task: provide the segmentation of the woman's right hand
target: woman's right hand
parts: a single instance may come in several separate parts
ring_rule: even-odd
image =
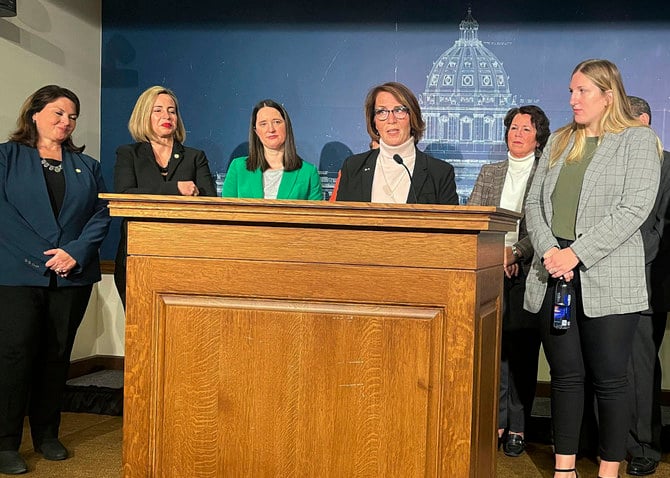
[[[562,277],[564,280],[569,281],[574,277],[574,273],[573,269],[579,264],[579,260],[570,247],[559,249],[557,247],[553,247],[543,254],[543,264],[548,273],[555,279]]]
[[[186,196],[198,196],[199,192],[198,188],[193,181],[178,181],[177,183],[180,194]]]

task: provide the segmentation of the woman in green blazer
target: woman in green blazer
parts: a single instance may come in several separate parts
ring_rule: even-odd
[[[317,169],[311,164],[304,161],[297,155],[290,119],[284,107],[276,102],[268,99],[260,102],[254,107],[251,118],[249,136],[249,156],[234,159],[230,165],[223,186],[222,197],[281,199],[323,200],[322,187]]]

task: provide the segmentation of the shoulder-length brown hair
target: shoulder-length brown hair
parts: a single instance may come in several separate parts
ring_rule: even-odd
[[[33,115],[43,110],[46,105],[55,101],[61,98],[66,98],[73,102],[75,106],[75,112],[78,118],[80,111],[80,103],[76,94],[70,90],[56,85],[48,85],[39,89],[27,98],[22,105],[16,124],[17,128],[9,137],[9,141],[14,141],[36,149],[39,137],[36,125],[33,119]],[[84,151],[85,145],[78,147],[74,145],[70,135],[61,143],[61,147],[73,152],[80,153]]]
[[[284,152],[283,163],[285,171],[291,171],[299,169],[302,165],[302,160],[297,154],[291,121],[286,109],[282,105],[271,99],[266,99],[257,103],[253,109],[250,122],[249,135],[249,155],[246,162],[246,170],[253,171],[260,168],[264,172],[270,167],[265,157],[263,145],[255,130],[256,122],[258,113],[261,108],[266,107],[274,108],[278,111],[285,123],[286,135],[284,146]]]
[[[379,133],[375,127],[374,121],[375,115],[375,104],[378,93],[387,92],[394,96],[398,102],[409,109],[410,126],[415,145],[420,141],[426,128],[425,123],[421,115],[421,111],[419,103],[416,97],[408,87],[401,83],[395,82],[389,82],[375,86],[369,91],[366,97],[364,106],[368,133],[372,141],[379,141],[380,137]]]
[[[177,123],[174,135],[174,139],[180,143],[183,143],[186,137],[186,131],[181,116],[177,97],[173,91],[162,86],[152,86],[145,90],[139,97],[132,111],[128,124],[128,130],[135,141],[140,142],[148,142],[156,138],[151,123],[151,115],[154,104],[158,95],[165,94],[171,97],[174,101],[177,115]]]

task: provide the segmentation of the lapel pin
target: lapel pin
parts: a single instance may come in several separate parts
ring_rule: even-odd
[[[75,171],[77,173],[81,173],[81,170],[78,168],[76,168]]]
[[[364,171],[369,171],[372,169],[370,167],[366,167],[365,169],[364,167]]]
[[[177,153],[175,153],[174,156],[175,159],[177,159],[181,156]]]

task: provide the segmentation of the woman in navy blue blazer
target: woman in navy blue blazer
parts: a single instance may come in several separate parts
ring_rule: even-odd
[[[116,152],[116,161],[114,169],[114,187],[116,193],[199,196],[216,196],[216,191],[205,153],[200,150],[184,146],[186,131],[180,114],[176,95],[170,89],[160,86],[151,86],[140,95],[132,112],[128,125],[129,131],[136,143],[119,146]],[[125,308],[126,270],[126,222],[124,219],[121,229],[121,236],[116,257],[114,278],[120,296]]]
[[[8,142],[0,145],[0,304],[0,459],[0,473],[17,474],[27,472],[27,465],[18,452],[22,436],[24,414],[28,413],[34,449],[48,460],[62,460],[68,458],[68,451],[58,439],[61,403],[76,331],[84,316],[93,284],[101,279],[98,250],[108,230],[110,220],[106,202],[97,197],[106,190],[98,161],[82,153],[84,147],[75,146],[71,137],[80,114],[80,103],[73,91],[50,84],[38,90],[27,99],[21,110],[16,129]]]

